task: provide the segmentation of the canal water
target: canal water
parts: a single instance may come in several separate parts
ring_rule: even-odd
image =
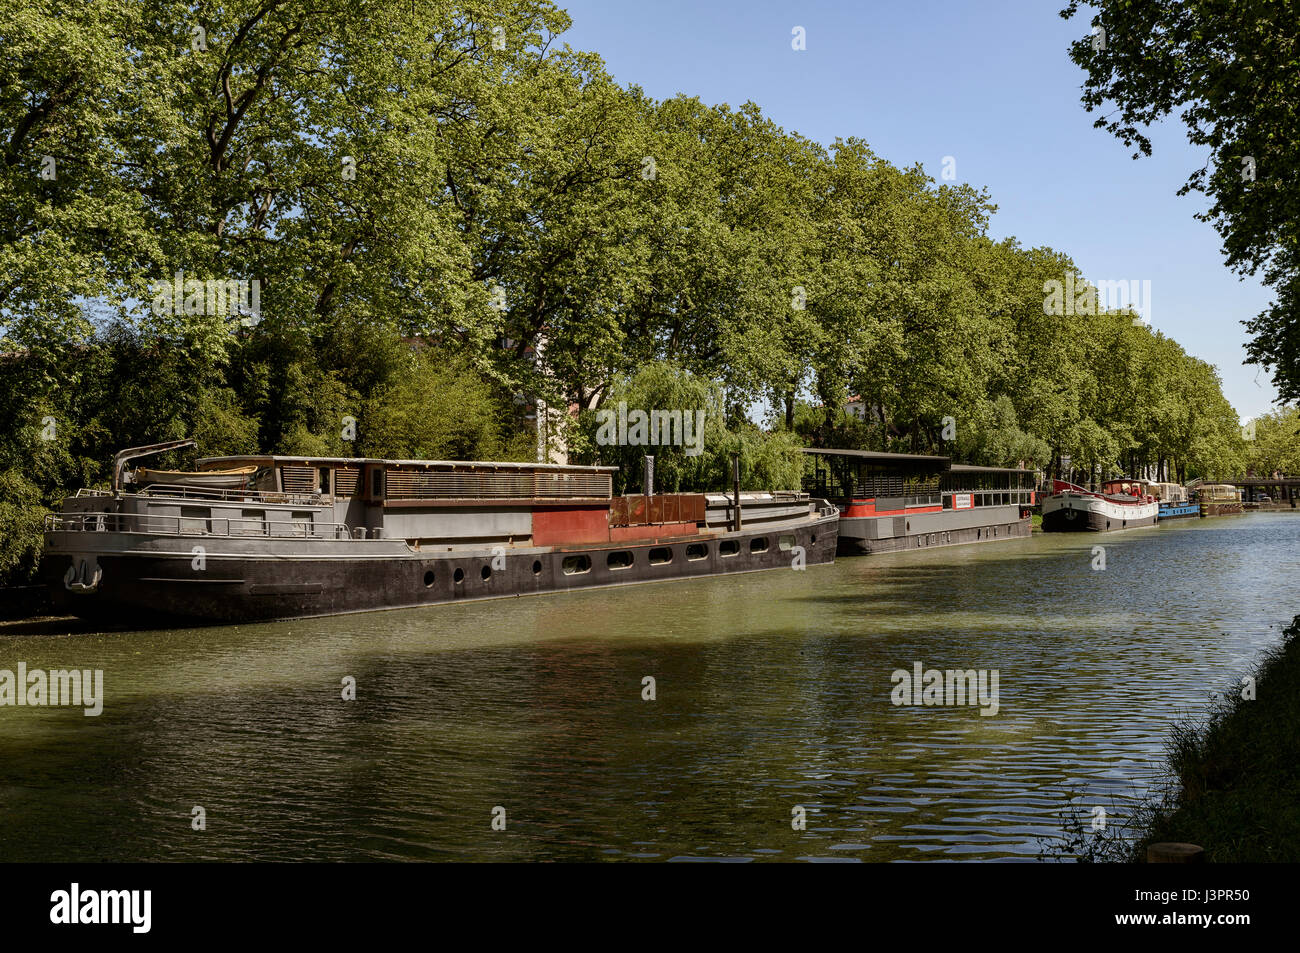
[[[1299,609],[1300,515],[1254,513],[1098,536],[1055,536],[838,561],[831,567],[253,626],[111,633],[0,629],[0,669],[101,669],[105,696],[99,717],[68,707],[0,707],[0,857],[8,861],[267,860],[1033,860],[1062,828],[1062,811],[1102,806],[1113,819],[1159,778],[1165,737],[1174,721],[1204,715],[1212,696],[1236,685]],[[893,672],[926,669],[997,672],[998,710],[991,716],[968,704],[895,706]],[[346,678],[355,679],[355,700],[342,699]]]

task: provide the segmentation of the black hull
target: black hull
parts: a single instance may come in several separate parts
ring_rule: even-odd
[[[498,557],[447,554],[342,558],[209,557],[205,572],[192,572],[188,557],[98,554],[96,560],[103,573],[94,592],[70,592],[63,579],[74,559],[62,554],[47,554],[43,570],[57,611],[114,624],[229,624],[300,618],[539,594],[794,567],[796,551],[780,547],[782,536],[802,550],[805,567],[834,562],[837,524],[833,519],[791,527],[762,527],[717,537],[510,552]],[[584,556],[591,562],[588,572],[565,573],[565,559]],[[632,566],[620,569],[608,565],[609,553],[633,553]],[[702,559],[687,559],[687,546],[703,542],[708,552]],[[672,550],[671,562],[651,564],[650,550]],[[720,540],[735,541],[739,552],[729,557],[720,554]],[[751,552],[751,539],[767,538],[767,551]]]
[[[1109,519],[1103,514],[1077,509],[1058,509],[1043,515],[1042,528],[1044,532],[1089,532],[1104,533],[1157,525],[1158,515],[1130,520],[1121,520]]]

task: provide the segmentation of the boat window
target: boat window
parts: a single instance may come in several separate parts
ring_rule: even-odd
[[[331,493],[331,469],[323,467],[319,469],[319,488],[321,494],[328,495]]]
[[[702,543],[692,543],[687,545],[686,550],[686,558],[689,560],[698,560],[706,558],[708,554],[707,545]]]
[[[589,572],[591,568],[591,559],[586,555],[567,556],[563,561],[562,565],[563,573],[571,575]]]
[[[292,519],[291,532],[295,535],[312,536],[313,514],[311,511],[293,511],[291,519]]]
[[[673,553],[671,548],[667,547],[657,547],[650,550],[648,558],[651,565],[661,565],[671,563],[673,558]]]
[[[384,494],[384,471],[382,467],[377,467],[372,470],[372,479],[371,496],[376,499],[382,498]]]
[[[634,560],[633,554],[629,551],[616,551],[608,554],[607,560],[607,564],[610,569],[618,570],[630,568],[633,564]]]
[[[754,554],[766,552],[769,548],[769,541],[767,537],[755,537],[750,540],[750,552]]]
[[[786,534],[779,537],[779,549],[783,551],[789,551],[795,546],[795,536]]]
[[[737,555],[739,551],[739,543],[734,540],[724,540],[719,543],[719,555],[723,557],[728,557]]]

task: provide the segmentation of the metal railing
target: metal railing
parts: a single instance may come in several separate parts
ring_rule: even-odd
[[[177,486],[162,484],[151,484],[137,490],[133,495],[155,499],[188,499],[223,502],[252,502],[295,505],[321,505],[325,500],[320,492],[302,493],[245,489],[225,489]],[[113,498],[111,491],[88,488],[79,488],[73,498]]]
[[[330,540],[355,538],[353,532],[346,524],[308,520],[272,520],[249,518],[178,516],[126,513],[89,513],[85,514],[47,514],[44,521],[44,532],[103,532],[192,537],[295,538]]]
[[[186,499],[196,499],[208,501],[216,501],[278,503],[298,505],[321,505],[323,496],[318,492],[305,493],[299,492],[264,491],[245,489],[222,489],[195,487],[184,487],[161,484],[151,484],[138,491],[137,495],[153,498]]]

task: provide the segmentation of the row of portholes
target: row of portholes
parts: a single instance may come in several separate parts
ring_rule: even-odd
[[[584,574],[592,569],[591,557],[583,553],[565,557],[562,563],[562,571],[567,575]],[[607,567],[612,570],[621,570],[631,568],[636,560],[633,551],[611,551],[607,557]],[[648,562],[652,565],[668,565],[674,560],[673,550],[669,547],[654,547],[648,551]],[[707,558],[708,548],[706,543],[691,543],[686,546],[685,557],[689,562]],[[739,552],[739,540],[724,540],[719,543],[719,555],[724,558],[736,556]],[[768,551],[770,544],[768,537],[755,537],[750,539],[749,547],[751,554],[760,554]],[[783,551],[788,551],[794,547],[794,535],[782,535],[779,539],[779,548]],[[431,589],[436,578],[432,569],[424,573],[424,586]],[[458,567],[453,574],[454,583],[462,584],[466,573]],[[481,579],[486,582],[491,578],[492,568],[486,564],[481,570]],[[542,564],[540,560],[533,560],[532,571],[535,576],[542,573]]]
[[[612,551],[607,556],[607,567],[615,571],[631,568],[636,561],[633,551]],[[591,568],[591,559],[585,555],[566,557],[562,567],[564,573],[571,575],[589,572]],[[674,556],[671,547],[655,547],[648,551],[648,562],[652,565],[667,565],[673,561]],[[688,561],[702,560],[708,557],[708,546],[704,543],[689,543],[685,549],[685,556]],[[724,558],[734,557],[740,553],[740,543],[736,540],[721,540],[718,546],[719,557]],[[766,553],[770,547],[769,537],[754,537],[749,540],[750,554]],[[793,535],[784,535],[778,538],[780,550],[787,551],[794,547],[795,539]]]
[[[433,570],[426,570],[423,580],[425,588],[431,588],[434,584],[436,578]],[[453,581],[457,584],[463,584],[465,577],[465,571],[461,568],[457,568],[453,574]],[[492,569],[490,565],[484,565],[480,572],[481,579],[485,582],[492,577]],[[540,560],[534,560],[532,566],[533,575],[540,575],[542,570],[542,564]]]

